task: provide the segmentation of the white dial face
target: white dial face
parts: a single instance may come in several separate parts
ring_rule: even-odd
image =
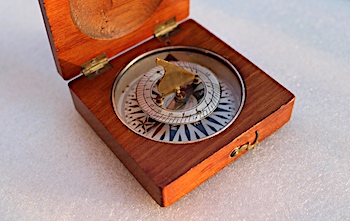
[[[143,77],[138,82],[136,91],[137,101],[143,112],[147,113],[149,117],[159,122],[170,124],[185,124],[197,122],[213,113],[213,112],[218,106],[220,98],[220,84],[214,73],[213,73],[208,69],[195,63],[179,61],[177,62],[172,62],[177,66],[194,73],[200,79],[200,83],[190,85],[184,90],[188,94],[188,101],[181,103],[176,102],[175,91],[171,94],[167,95],[161,105],[157,104],[156,98],[162,94],[157,89],[157,85],[163,76],[164,74],[164,69],[160,66],[156,66],[143,75]]]
[[[234,121],[237,117],[244,103],[245,93],[243,82],[237,71],[227,60],[212,52],[201,49],[189,47],[168,47],[149,52],[136,59],[120,72],[113,86],[112,96],[112,100],[115,112],[124,125],[137,134],[144,137],[155,141],[178,144],[198,142],[216,135],[228,128]],[[164,74],[163,68],[155,64],[155,58],[169,60],[176,65],[195,74],[200,79],[200,83],[190,85],[184,90],[188,97],[185,102],[178,104],[174,99],[175,93],[166,95],[162,103],[160,104],[156,102],[156,97],[160,94],[157,89],[157,84]]]

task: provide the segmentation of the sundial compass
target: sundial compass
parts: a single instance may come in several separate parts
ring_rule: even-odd
[[[155,50],[135,59],[119,73],[113,88],[113,98],[114,110],[121,121],[131,130],[137,134],[155,141],[179,144],[197,142],[217,135],[231,125],[239,113],[244,103],[245,93],[243,82],[235,68],[225,59],[219,55],[207,50],[191,47],[183,47],[167,47]]]

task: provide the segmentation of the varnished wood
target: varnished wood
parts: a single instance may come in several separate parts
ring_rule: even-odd
[[[123,37],[125,35],[136,30],[145,23],[145,21],[153,15],[162,2],[161,0],[150,0],[146,1],[142,0],[111,0],[107,1],[95,0],[70,0],[70,8],[72,19],[76,27],[88,36],[98,39],[103,39],[103,40]]]
[[[173,17],[180,21],[187,17],[189,12],[189,0],[161,0],[144,1],[138,0],[124,1],[96,1],[90,0],[86,1],[76,0],[39,0],[54,57],[58,71],[64,79],[71,79],[81,72],[81,65],[87,61],[105,52],[108,57],[112,57],[121,52],[153,35],[153,27]],[[91,15],[91,19],[87,18]]]
[[[290,118],[294,102],[294,95],[233,49],[192,20],[188,20],[180,25],[181,32],[169,38],[168,41],[160,42],[156,39],[152,39],[118,57],[111,62],[115,68],[90,81],[84,77],[77,78],[69,84],[76,108],[116,155],[157,202],[164,207],[170,205],[241,155],[230,159],[230,154],[233,149],[248,142],[253,142],[255,138],[255,131],[259,131],[259,142],[285,124]],[[180,145],[162,143],[149,140],[133,133],[119,121],[113,110],[111,103],[111,91],[113,82],[119,70],[135,57],[153,49],[170,45],[185,45],[201,47],[214,51],[230,60],[241,74],[246,87],[246,101],[241,113],[235,122],[226,130],[213,138],[197,143]]]

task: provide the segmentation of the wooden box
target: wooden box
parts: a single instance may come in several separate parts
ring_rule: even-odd
[[[138,0],[126,1],[60,0],[39,0],[57,68],[62,77],[67,80],[75,78],[68,83],[75,106],[79,112],[158,204],[162,206],[169,206],[193,189],[239,157],[285,124],[290,119],[295,99],[294,95],[241,55],[193,20],[185,20],[189,12],[189,0],[154,0],[145,2]],[[193,46],[207,49],[223,56],[233,64],[243,79],[246,95],[245,102],[240,114],[233,124],[220,134],[200,142],[184,144],[173,144],[156,142],[137,135],[128,129],[117,117],[112,107],[111,96],[113,83],[119,71],[133,59],[151,50],[168,46]],[[82,66],[86,66],[86,62],[93,62],[93,59],[104,52],[109,59],[109,64],[114,67],[92,79],[81,74]],[[154,37],[154,32],[160,24],[174,17],[179,25],[175,34],[166,34],[159,38]]]

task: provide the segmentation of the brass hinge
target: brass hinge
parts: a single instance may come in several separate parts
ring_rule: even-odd
[[[106,58],[106,53],[104,53],[88,61],[81,65],[82,69],[82,72],[86,77],[91,78],[92,78],[109,70],[113,67],[112,66],[109,62],[107,56]]]
[[[180,30],[177,25],[176,21],[176,17],[173,17],[168,20],[162,23],[155,26],[154,29],[154,36],[158,38],[161,41],[163,41],[168,37],[176,33]]]

